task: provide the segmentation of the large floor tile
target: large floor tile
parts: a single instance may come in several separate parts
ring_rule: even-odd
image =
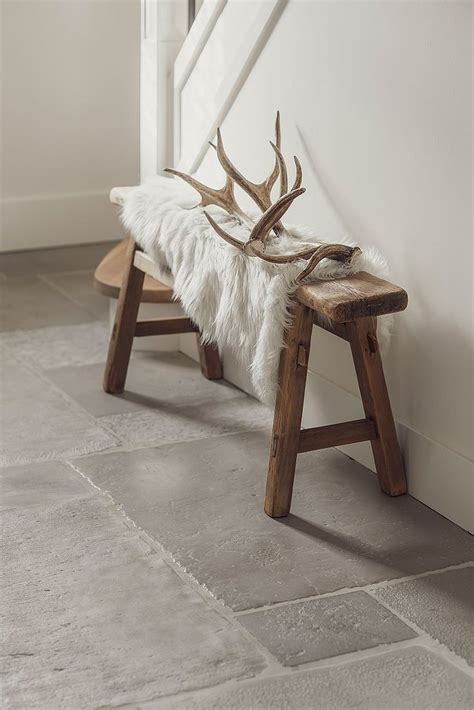
[[[8,277],[29,274],[62,272],[83,269],[94,270],[103,257],[113,248],[114,242],[70,246],[45,249],[6,253],[0,254],[0,271]]]
[[[197,363],[180,353],[162,353],[145,352],[134,354],[128,370],[125,392],[121,395],[112,396],[103,392],[102,385],[104,363],[82,366],[65,367],[49,372],[47,376],[84,408],[95,416],[120,414],[133,411],[160,410],[170,404],[185,406],[225,401],[241,395],[240,391],[225,381],[210,381],[204,378]]]
[[[83,496],[91,493],[91,485],[66,464],[58,461],[43,462],[19,466],[0,468],[0,510],[7,510],[17,508],[25,508],[37,505],[49,505],[59,501]]]
[[[471,679],[462,672],[443,659],[421,647],[414,647],[333,667],[288,674],[283,677],[271,677],[250,683],[236,684],[207,692],[161,702],[157,705],[152,703],[140,707],[173,710],[347,710],[356,708],[369,710],[471,710],[474,690]]]
[[[0,375],[0,393],[2,404],[0,415],[1,444],[0,465],[11,465],[76,456],[106,449],[117,445],[118,440],[95,421],[90,416],[62,394],[43,378],[13,358],[3,354]]]
[[[106,320],[109,316],[109,299],[103,295],[94,290],[93,284],[94,276],[94,270],[85,270],[81,271],[72,271],[42,275],[42,279],[80,306],[92,314],[99,320],[101,319]]]
[[[405,617],[462,657],[470,664],[474,666],[474,637],[473,630],[474,608],[474,567],[468,567],[427,576],[377,589],[375,595]]]
[[[22,330],[1,334],[0,339],[17,357],[30,363],[35,369],[44,370],[66,367],[71,367],[93,363],[101,363],[99,369],[102,369],[107,353],[110,331],[108,323],[101,321],[94,321],[83,324],[46,327],[33,330]],[[102,375],[94,384],[97,391],[101,389]]]
[[[264,405],[242,394],[229,400],[209,399],[198,404],[173,404],[169,403],[158,409],[102,417],[98,420],[114,433],[124,444],[137,446],[153,444],[159,446],[173,443],[177,443],[263,428],[269,431],[271,420],[271,413]]]
[[[232,678],[253,677],[265,666],[263,658],[241,631],[208,606],[196,592],[189,587],[124,523],[120,514],[96,492],[90,496],[58,504],[2,513],[2,567],[5,583],[1,596],[7,611],[6,621],[2,623],[2,694],[5,705],[13,708],[93,708],[143,700],[220,683]]]
[[[32,257],[33,251],[24,251],[20,252],[0,253],[0,271],[5,278],[14,277],[20,275],[37,274],[37,266]]]
[[[137,524],[148,531],[170,550],[179,563],[218,598],[235,609],[244,609],[399,577],[471,560],[473,549],[470,535],[410,497],[392,498],[381,494],[374,474],[335,450],[312,453],[299,457],[292,513],[287,519],[273,520],[262,513],[269,448],[269,434],[261,431],[133,451],[86,457],[75,463],[99,487],[107,490]]]
[[[409,639],[416,636],[414,631],[366,593],[360,591],[286,605],[239,616],[239,620],[284,666],[297,666],[308,662]]]
[[[36,276],[27,276],[0,281],[0,330],[5,331],[39,328],[51,325],[66,325],[89,322],[95,318],[91,313],[74,303],[44,281]]]

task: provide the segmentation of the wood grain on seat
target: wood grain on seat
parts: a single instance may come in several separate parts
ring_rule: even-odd
[[[406,291],[398,286],[365,272],[361,272],[346,278],[329,281],[321,281],[299,287],[296,293],[296,300],[324,315],[336,323],[343,323],[365,317],[374,317],[385,314],[402,311],[407,307],[408,299]]]

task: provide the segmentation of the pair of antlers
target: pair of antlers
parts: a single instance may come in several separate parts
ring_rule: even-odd
[[[289,254],[270,254],[265,251],[271,235],[278,237],[282,235],[291,236],[282,223],[281,219],[295,199],[306,191],[301,187],[302,179],[302,169],[298,158],[294,156],[296,176],[292,187],[288,191],[288,171],[281,149],[280,115],[277,111],[275,130],[275,142],[269,141],[275,154],[274,166],[268,178],[260,183],[254,183],[244,177],[229,159],[224,149],[220,128],[217,129],[217,145],[209,143],[216,151],[218,159],[226,174],[226,181],[224,187],[220,189],[210,188],[188,174],[169,168],[166,171],[182,179],[198,191],[202,199],[197,206],[202,208],[212,205],[222,208],[226,213],[235,217],[250,230],[248,241],[243,242],[228,233],[204,210],[205,216],[217,234],[228,243],[249,256],[258,257],[268,262],[276,264],[290,263],[305,259],[307,263],[298,276],[298,281],[304,280],[322,259],[327,258],[348,263],[361,249],[339,244],[308,245],[305,249]],[[255,222],[241,209],[236,200],[234,189],[235,184],[245,191],[262,212],[261,217]],[[272,202],[271,192],[279,177],[280,195],[276,202]]]

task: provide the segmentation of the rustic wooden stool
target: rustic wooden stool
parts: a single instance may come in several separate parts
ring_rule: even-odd
[[[280,356],[279,391],[276,401],[264,511],[273,518],[289,515],[297,455],[308,451],[370,440],[380,486],[387,495],[396,496],[406,493],[407,485],[400,449],[383,371],[376,332],[376,316],[405,310],[407,303],[407,294],[402,288],[364,272],[346,278],[302,286],[295,292],[292,324],[286,335],[286,347]],[[145,274],[161,282],[163,275],[158,265],[130,240],[128,248],[126,265],[111,338],[103,385],[106,392],[115,393],[123,392],[134,337],[192,332],[197,332],[201,366],[204,376],[211,380],[222,378],[222,365],[216,347],[201,344],[197,326],[187,317],[164,318],[137,322],[137,318]],[[349,342],[359,384],[365,415],[364,419],[301,430],[301,423],[311,335],[314,324]]]

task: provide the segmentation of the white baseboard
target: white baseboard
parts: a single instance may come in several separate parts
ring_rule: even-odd
[[[109,189],[95,192],[55,194],[51,195],[35,195],[2,199],[1,208],[0,252],[89,243],[117,240],[122,234],[120,225],[117,219],[117,210],[109,203]]]

